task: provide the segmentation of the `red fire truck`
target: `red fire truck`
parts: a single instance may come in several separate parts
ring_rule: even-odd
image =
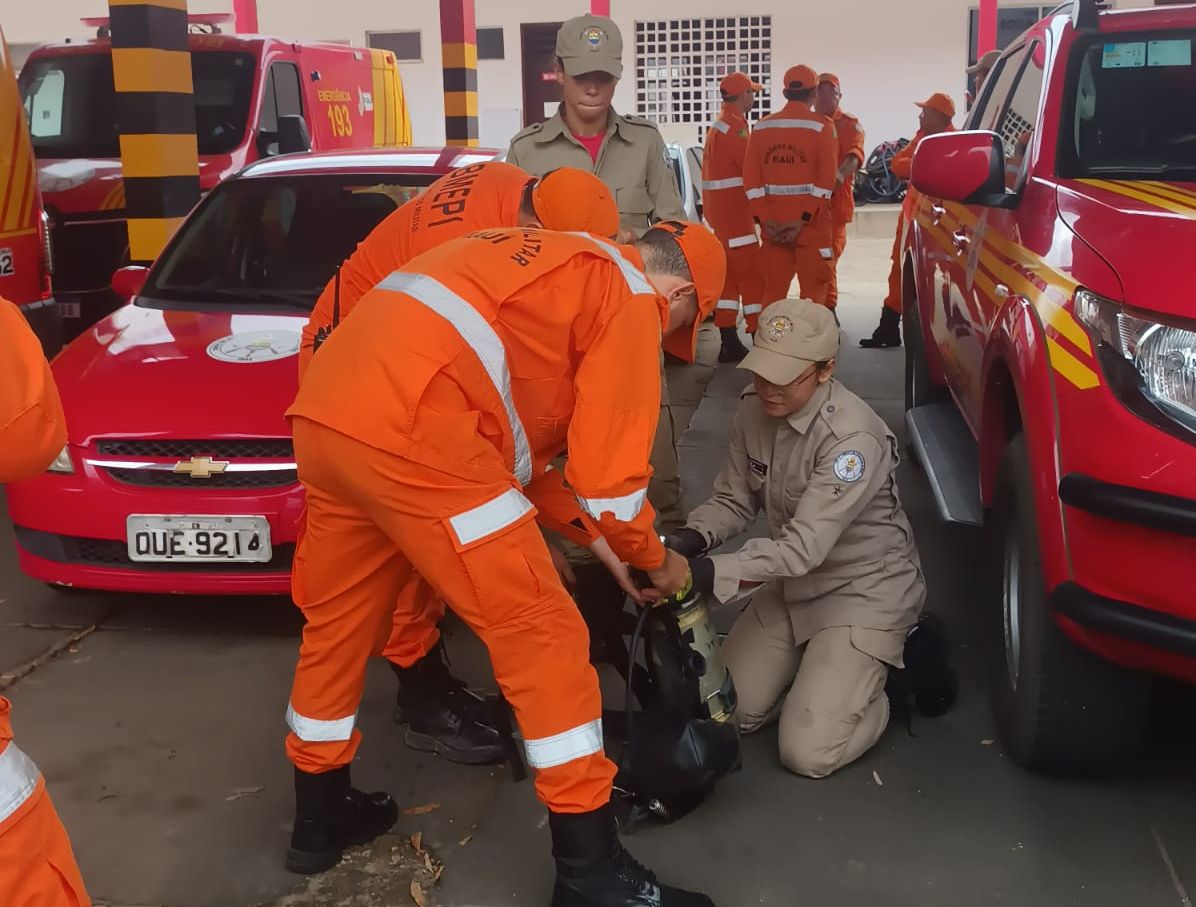
[[[410,145],[410,120],[394,55],[385,51],[254,35],[220,34],[220,25],[229,15],[190,15],[190,50],[202,192],[257,159],[288,152]],[[41,46],[30,55],[20,75],[20,86],[31,129],[57,269],[55,285],[68,339],[116,308],[122,301],[109,290],[113,272],[127,262],[128,246],[108,20],[85,19],[98,30],[94,41]]]
[[[32,150],[9,51],[0,30],[0,295],[19,306],[39,336],[48,354],[55,352],[60,345],[60,326],[50,284],[50,250],[47,227],[42,208]]]
[[[1196,305],[1191,254],[1196,232],[1196,5],[1110,11],[1090,0],[1062,8],[1012,43],[989,76],[962,132],[926,138],[913,159],[913,185],[921,195],[904,258],[907,422],[912,443],[946,519],[986,526],[983,573],[976,590],[986,619],[993,709],[1005,742],[1020,763],[1043,770],[1103,770],[1122,764],[1135,753],[1145,725],[1154,674],[1196,683]]]

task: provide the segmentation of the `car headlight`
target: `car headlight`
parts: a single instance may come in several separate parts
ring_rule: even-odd
[[[68,446],[64,446],[51,464],[47,468],[47,472],[63,474],[72,474],[75,472]]]
[[[1149,403],[1158,411],[1191,432],[1196,432],[1196,323],[1170,319],[1164,322],[1144,313],[1132,313],[1119,304],[1082,289],[1075,295],[1075,313],[1098,343],[1098,357],[1114,390],[1125,400],[1128,395],[1138,395],[1140,401],[1129,401],[1132,409],[1142,414],[1139,403]]]

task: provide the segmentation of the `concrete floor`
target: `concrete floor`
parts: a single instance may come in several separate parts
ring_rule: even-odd
[[[1194,712],[1188,692],[1168,690],[1138,772],[1123,779],[1085,782],[1028,776],[1009,762],[995,738],[982,687],[972,583],[978,540],[972,533],[938,524],[923,477],[907,464],[901,472],[903,498],[918,535],[933,609],[947,617],[956,637],[963,687],[959,706],[944,718],[891,727],[875,751],[830,779],[814,782],[787,775],[776,762],[775,737],[767,731],[745,741],[744,770],[723,783],[708,804],[672,827],[645,829],[629,839],[629,848],[664,878],[708,891],[721,907],[761,904],[911,905],[1189,905],[1185,884],[1196,884],[1196,772],[1192,767]],[[0,537],[0,687],[14,702],[18,741],[43,769],[96,901],[123,907],[247,907],[259,904],[410,904],[406,880],[387,889],[385,858],[357,867],[374,881],[368,898],[343,873],[339,888],[303,885],[280,868],[291,817],[290,770],[282,752],[283,716],[297,645],[298,616],[287,602],[55,594],[18,574],[6,520]],[[389,789],[403,808],[439,804],[430,812],[408,817],[376,848],[383,856],[416,831],[447,868],[431,902],[450,907],[547,904],[551,875],[546,817],[529,783],[512,785],[501,770],[461,768],[407,751],[390,720],[391,683],[385,666],[373,665],[360,721],[367,738],[353,772],[359,786]],[[901,351],[864,352],[855,343],[873,328],[884,287],[889,240],[865,238],[852,243],[843,266],[841,377],[902,434]],[[720,464],[743,373],[721,366],[684,439],[683,468],[691,504],[702,498]],[[450,642],[455,668],[479,683],[488,679],[485,654],[467,632],[456,629]]]

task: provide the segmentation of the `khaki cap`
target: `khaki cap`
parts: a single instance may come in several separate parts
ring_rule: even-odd
[[[566,21],[558,31],[555,54],[561,59],[565,74],[576,77],[589,72],[602,71],[621,79],[623,68],[623,41],[621,32],[611,18],[584,14]]]
[[[986,53],[974,64],[966,69],[968,75],[975,75],[982,71],[989,72],[1000,58],[1002,52],[998,50],[991,50]]]
[[[769,305],[761,314],[752,349],[738,367],[751,371],[774,385],[783,386],[791,383],[812,365],[836,357],[839,346],[839,330],[831,310],[812,301],[786,298]]]

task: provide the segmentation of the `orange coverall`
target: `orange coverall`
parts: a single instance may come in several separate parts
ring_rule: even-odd
[[[752,131],[745,158],[744,181],[753,214],[763,226],[767,222],[803,224],[801,231],[793,245],[777,244],[764,235],[762,246],[762,262],[765,275],[765,305],[785,297],[796,273],[802,297],[826,305],[833,274],[833,222],[829,208],[838,164],[838,142],[833,124],[801,103],[790,101],[779,111],[761,120]]]
[[[9,700],[0,696],[0,902],[6,907],[84,907],[90,903],[66,832],[58,818],[41,775],[31,760],[12,741]],[[27,478],[45,469],[66,442],[66,432],[60,400],[41,346],[16,306],[0,298],[0,484]]]
[[[340,269],[339,298],[335,278],[323,291],[303,332],[299,363],[301,381],[313,357],[315,339],[322,329],[327,337],[335,322],[343,320],[362,297],[387,276],[423,252],[479,229],[516,226],[524,186],[533,178],[519,168],[502,162],[483,162],[454,170],[432,183],[424,193],[400,206],[366,237]],[[395,609],[395,631],[381,651],[387,659],[405,668],[415,663],[437,644],[445,606],[426,584],[417,578],[399,594]],[[599,537],[593,523],[583,514],[578,517],[574,495],[564,486],[559,472],[551,472],[539,480],[527,492],[539,510],[541,524],[582,547],[587,547]]]
[[[749,134],[747,119],[729,103],[708,131],[703,155],[702,176],[703,216],[723,244],[727,257],[727,276],[715,313],[715,323],[718,328],[734,327],[741,300],[749,332],[754,334],[764,299],[764,276],[761,269],[760,248],[754,220],[744,187],[743,172]]]
[[[361,739],[355,724],[367,659],[390,628],[393,601],[416,572],[476,631],[487,646],[499,685],[516,713],[541,800],[556,812],[587,812],[607,803],[616,767],[603,755],[598,680],[588,661],[588,634],[575,604],[562,586],[523,489],[568,447],[567,479],[617,555],[637,568],[654,569],[664,563],[665,552],[653,529],[654,512],[647,500],[648,462],[659,412],[659,355],[665,304],[642,274],[638,253],[588,236],[505,228],[476,233],[433,249],[379,283],[316,356],[291,410],[299,474],[307,495],[307,518],[294,560],[293,594],[306,619],[288,715],[287,754],[300,770],[319,773],[351,762]]]
[[[831,213],[834,226],[832,249],[834,254],[832,280],[827,297],[827,306],[836,307],[838,298],[838,263],[845,249],[847,236],[847,226],[854,218],[855,209],[854,198],[854,180],[846,179],[834,189],[831,200]],[[838,167],[849,157],[855,157],[861,167],[865,163],[864,130],[856,117],[837,109],[832,119],[838,139]]]
[[[901,263],[905,232],[916,211],[920,196],[911,184],[907,189],[897,227],[892,254],[892,263],[889,278],[889,291],[883,302],[884,306],[898,313],[902,311]],[[925,136],[920,129],[909,144],[894,155],[890,162],[890,169],[896,177],[908,181],[911,176],[913,159],[918,145]],[[954,126],[950,126],[946,131],[954,131]]]

